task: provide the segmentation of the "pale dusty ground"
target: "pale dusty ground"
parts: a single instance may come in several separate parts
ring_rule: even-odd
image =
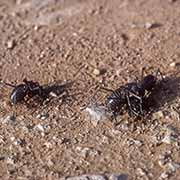
[[[55,179],[66,176],[73,176],[88,173],[98,174],[119,173],[127,174],[128,179],[159,179],[166,176],[175,180],[180,179],[180,117],[179,113],[180,99],[180,1],[160,0],[83,0],[0,0],[0,65],[1,69],[0,78],[11,83],[21,83],[24,77],[48,85],[55,83],[62,85],[71,82],[67,87],[69,94],[62,102],[62,96],[53,98],[45,107],[32,102],[28,105],[20,104],[16,107],[12,107],[9,102],[9,95],[12,89],[7,87],[1,87],[0,96],[0,173],[1,179]],[[151,116],[145,119],[145,123],[128,118],[127,114],[118,117],[119,124],[115,127],[110,120],[102,122],[95,127],[79,108],[88,103],[96,92],[99,84],[103,83],[106,87],[114,89],[140,75],[142,66],[147,66],[147,72],[155,71],[159,67],[164,75],[168,78],[165,90],[159,90],[156,95],[158,103]],[[94,98],[98,103],[103,103],[108,92],[98,91]],[[97,75],[95,69],[103,70],[102,74]],[[13,111],[17,117],[12,118]]]

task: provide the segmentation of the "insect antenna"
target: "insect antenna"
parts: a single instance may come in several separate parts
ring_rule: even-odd
[[[10,83],[5,82],[1,80],[0,83],[0,84],[8,86],[14,88],[17,86]]]

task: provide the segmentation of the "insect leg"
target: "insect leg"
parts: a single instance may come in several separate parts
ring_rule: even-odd
[[[140,105],[139,103],[140,109],[140,113],[143,114],[142,105],[142,97],[139,96],[131,92],[128,93],[140,101]]]
[[[164,78],[159,68],[158,68],[155,75],[156,79],[157,78],[159,73],[160,76],[162,81],[163,79],[164,81]]]
[[[129,92],[130,95],[134,97],[140,101],[139,105],[140,111],[141,116],[143,114],[142,105],[143,101],[142,103],[142,97],[139,96],[131,92]]]
[[[15,88],[16,86],[12,84],[4,82],[5,81],[0,81],[0,84],[8,86]]]
[[[144,75],[145,67],[143,67],[141,71],[141,83],[144,77]]]
[[[142,105],[142,98],[135,94],[131,92],[128,92],[128,94],[126,94],[127,101],[128,103],[128,107],[130,108],[130,112],[136,115],[137,116],[138,116],[143,114]],[[140,113],[138,113],[132,109],[132,107],[131,102],[129,97],[130,95],[134,97],[140,101],[139,105],[140,111]]]
[[[138,116],[138,112],[137,114],[132,108],[131,103],[129,97],[129,93],[126,94],[126,95],[128,106],[130,112],[130,116],[132,116],[134,113],[137,117]]]

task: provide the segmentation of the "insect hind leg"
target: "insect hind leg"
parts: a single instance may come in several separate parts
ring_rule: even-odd
[[[164,81],[164,78],[162,73],[159,68],[158,68],[155,75],[156,79],[158,76],[159,74],[160,76],[162,81]]]
[[[139,96],[131,92],[128,92],[127,94],[126,92],[126,96],[128,105],[130,112],[131,116],[133,114],[137,116],[139,116],[143,115],[142,102],[142,97]],[[140,112],[136,112],[132,107],[132,103],[130,99],[130,95],[135,98],[139,101],[139,106]]]

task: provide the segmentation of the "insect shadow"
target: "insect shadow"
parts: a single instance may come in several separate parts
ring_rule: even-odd
[[[180,97],[180,77],[170,76],[169,77],[165,77],[163,82],[158,84],[157,85],[148,98],[148,99],[146,102],[146,111],[152,112],[156,112],[163,108],[166,105],[171,105],[174,100],[179,97]]]
[[[61,102],[66,102],[64,101],[68,100],[74,96],[72,95],[70,95],[69,91],[72,86],[74,82],[72,81],[68,81],[64,83],[63,83],[59,81],[57,81],[57,82],[49,84],[43,85],[42,85],[44,93],[46,96],[46,98],[40,100],[40,103],[43,105],[48,105],[50,103],[54,103],[52,102],[57,101],[61,99]]]

